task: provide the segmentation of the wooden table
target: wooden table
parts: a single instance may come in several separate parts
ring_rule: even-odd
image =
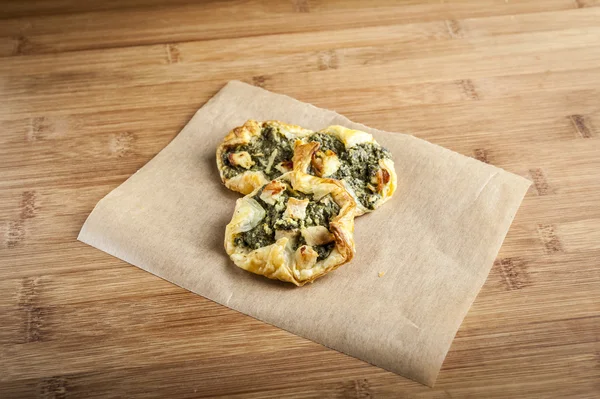
[[[600,11],[598,0],[347,1],[301,0],[268,3],[256,0],[234,1],[105,0],[101,2],[13,0],[0,5],[0,263],[0,397],[190,397],[213,396],[267,397],[416,397],[420,398],[495,397],[591,397],[600,391]],[[485,285],[458,332],[434,390],[257,321],[170,284],[76,240],[77,233],[94,204],[154,156],[179,132],[196,110],[231,78],[246,81],[344,114],[354,120],[380,129],[406,132],[527,177],[533,182]]]

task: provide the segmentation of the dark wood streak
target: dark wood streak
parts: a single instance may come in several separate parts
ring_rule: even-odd
[[[34,298],[36,297],[39,279],[28,277],[22,280],[20,289],[18,293],[18,306],[23,307],[32,306],[34,302]]]
[[[480,161],[488,164],[490,163],[488,159],[488,152],[486,149],[480,148],[478,148],[473,150],[474,156],[474,158]]]
[[[593,136],[592,129],[586,119],[583,115],[571,115],[569,117],[573,124],[578,134],[583,138],[590,138]]]
[[[181,54],[179,49],[177,45],[175,44],[167,44],[166,46],[167,58],[168,63],[171,64],[179,63],[181,59]]]
[[[301,13],[306,13],[310,12],[310,8],[309,1],[307,0],[295,0],[293,1],[294,9],[295,11]]]
[[[500,270],[503,282],[507,290],[518,290],[530,285],[530,280],[524,260],[520,258],[505,258],[503,259],[499,259],[494,262],[494,267],[496,267]]]
[[[43,117],[35,117],[30,119],[30,129],[27,136],[27,141],[35,141],[43,137],[45,133],[52,130],[52,125],[47,118]]]
[[[29,219],[35,216],[38,209],[36,205],[36,191],[23,191],[20,207],[21,210],[20,215],[20,219],[24,220],[25,219]]]
[[[33,342],[39,342],[43,340],[43,320],[46,314],[46,309],[38,307],[33,307],[29,306],[24,308],[25,312],[24,327],[24,340],[26,343]]]
[[[260,75],[252,77],[252,83],[253,85],[258,87],[265,88],[265,85],[268,80],[268,77],[264,75]]]
[[[555,232],[555,227],[550,224],[539,224],[537,227],[538,233],[547,253],[549,254],[563,251],[562,244],[559,239]]]
[[[22,312],[23,322],[22,326],[23,334],[23,341],[26,343],[35,342],[39,342],[43,340],[43,320],[47,313],[47,310],[39,306],[38,301],[39,296],[40,278],[24,278],[21,283],[21,287],[18,294],[18,305]]]
[[[348,391],[343,397],[350,397],[358,399],[365,399],[374,397],[371,391],[369,383],[367,379],[357,379],[352,382],[352,385]]]
[[[465,80],[458,80],[457,82],[466,98],[470,100],[479,100],[480,98],[478,93],[472,80],[468,79],[463,79]]]
[[[65,376],[54,376],[49,378],[43,379],[40,384],[39,397],[45,399],[63,399],[67,397],[68,382]]]
[[[7,224],[5,243],[7,248],[16,248],[25,238],[26,234],[25,221],[34,217],[38,211],[38,207],[36,203],[36,191],[26,191],[22,193],[20,205],[20,210],[18,219],[8,221]]]
[[[327,51],[321,52],[318,55],[318,63],[317,61],[318,69],[320,70],[337,69],[339,66],[339,61],[337,53],[335,50],[331,50]]]
[[[17,55],[15,56],[27,54],[31,46],[30,41],[23,35],[19,35],[13,38],[15,42],[15,46],[13,51],[13,55]]]
[[[547,182],[546,178],[542,169],[536,168],[529,171],[535,187],[537,191],[539,196],[551,194],[551,188]]]
[[[463,37],[462,29],[461,26],[458,21],[452,19],[450,20],[446,20],[445,22],[450,38],[459,38]]]
[[[7,231],[5,241],[7,249],[14,248],[24,239],[25,235],[25,229],[24,225],[23,220],[19,219],[17,220],[7,221]]]
[[[135,134],[128,132],[121,132],[123,133],[116,134],[111,137],[109,144],[109,149],[110,153],[118,158],[121,158],[131,154],[136,138]]]

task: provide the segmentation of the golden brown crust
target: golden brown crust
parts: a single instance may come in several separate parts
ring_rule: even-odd
[[[294,171],[298,171],[302,173],[308,174],[311,165],[312,159],[313,154],[320,148],[320,144],[316,142],[309,142],[305,144],[300,141],[297,141],[295,147],[293,158],[292,162],[293,162]]]
[[[249,120],[243,125],[235,128],[227,134],[223,141],[217,149],[216,156],[217,166],[222,180],[226,187],[232,190],[246,195],[265,184],[270,180],[262,170],[247,170],[231,178],[227,178],[224,173],[225,167],[223,160],[223,156],[229,149],[248,144],[253,140],[260,139],[263,127],[268,126],[277,127],[289,139],[305,137],[313,132],[294,125],[288,124],[278,121],[270,121],[258,122],[254,120]]]
[[[355,203],[353,199],[338,180],[325,179],[298,172],[288,172],[274,181],[289,183],[294,190],[311,195],[317,201],[328,195],[340,206],[340,212],[330,221],[329,230],[334,235],[335,247],[325,259],[317,260],[316,253],[313,248],[307,245],[303,245],[294,250],[291,244],[292,237],[282,236],[273,244],[253,250],[235,244],[235,238],[239,233],[250,230],[261,222],[265,215],[265,211],[253,197],[257,194],[260,188],[237,201],[235,210],[231,222],[226,226],[225,243],[226,251],[236,265],[242,269],[274,279],[289,282],[301,286],[316,279],[350,261],[354,257],[355,249],[353,236]]]

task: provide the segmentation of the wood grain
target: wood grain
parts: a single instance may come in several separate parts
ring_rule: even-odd
[[[68,0],[29,1],[3,1],[0,13],[0,328],[0,397],[68,398],[73,397],[412,397],[417,398],[488,397],[595,397],[600,391],[600,9],[596,0],[319,1],[294,0],[290,2],[150,0],[87,2]],[[406,132],[532,179],[533,184],[498,255],[487,281],[456,336],[434,390],[257,321],[195,295],[76,241],[77,232],[96,202],[152,158],[178,133],[195,111],[230,79],[238,79],[343,113],[354,120],[385,130]]]

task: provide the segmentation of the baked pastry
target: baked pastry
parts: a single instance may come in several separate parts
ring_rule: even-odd
[[[253,120],[248,120],[243,126],[237,127],[227,134],[224,140],[217,150],[217,164],[222,181],[230,189],[244,194],[248,194],[277,177],[292,170],[293,147],[296,140],[307,136],[315,132],[296,126],[277,121],[258,122]]]
[[[244,125],[231,130],[217,150],[217,164],[222,180],[228,188],[246,195],[277,177],[293,169],[316,176],[340,180],[344,186],[356,201],[356,216],[375,210],[388,200],[394,193],[398,182],[390,152],[379,145],[369,133],[338,126],[330,126],[316,133],[307,129],[277,121],[258,122],[250,119]],[[292,159],[295,150],[312,160],[306,168],[293,164]],[[310,155],[306,150],[297,148],[312,142],[320,143]]]
[[[355,204],[354,200],[339,182],[293,171],[284,174],[237,201],[233,217],[226,228],[225,239],[225,248],[227,253],[238,267],[269,278],[289,282],[301,286],[316,279],[348,262],[353,258],[355,251],[353,235]]]
[[[339,180],[355,200],[357,205],[356,216],[375,210],[388,200],[394,193],[397,183],[397,178],[390,152],[379,145],[369,133],[350,129],[340,126],[330,126],[303,139],[309,144],[297,145],[295,150],[299,158],[310,158],[310,162],[298,163],[293,165],[295,170],[317,176]],[[317,142],[318,146],[310,145]]]

